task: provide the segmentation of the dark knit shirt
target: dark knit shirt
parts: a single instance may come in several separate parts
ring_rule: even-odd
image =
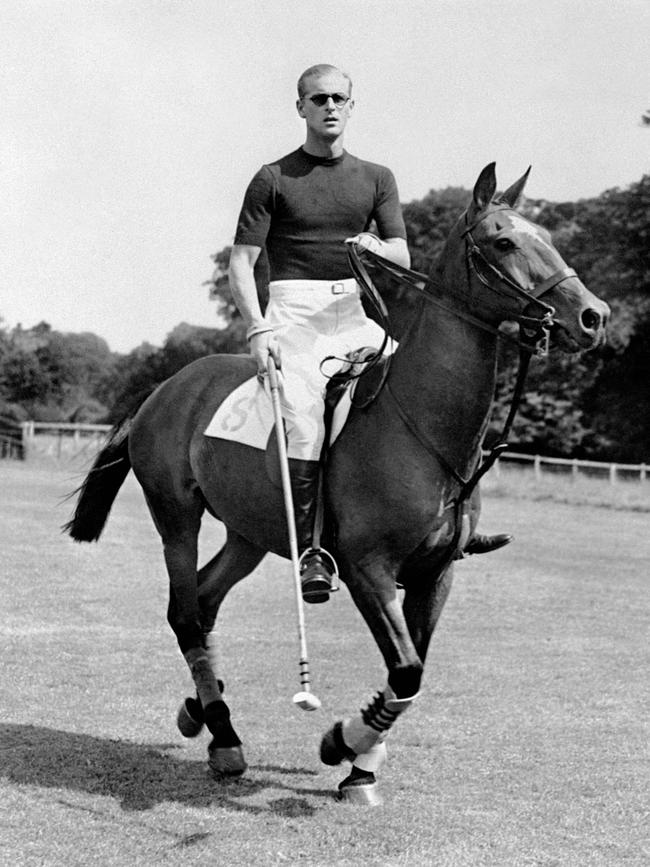
[[[247,190],[236,230],[235,244],[265,247],[268,255],[271,280],[304,279],[340,280],[351,276],[344,239],[369,229],[374,220],[381,238],[407,238],[395,180],[389,169],[357,158],[344,151],[339,158],[324,158],[312,156],[301,148],[275,162],[264,166],[256,173]]]

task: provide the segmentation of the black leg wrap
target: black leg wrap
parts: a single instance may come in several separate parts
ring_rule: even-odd
[[[340,764],[343,760],[347,760],[351,762],[355,761],[356,755],[344,742],[342,731],[342,722],[338,721],[329,732],[328,731],[321,741],[320,754],[320,758],[323,763],[332,766]]]
[[[394,692],[397,698],[402,699],[409,698],[416,695],[419,691],[422,677],[422,665],[396,669],[390,672],[388,679],[388,684]]]
[[[201,724],[205,723],[205,717],[202,705],[198,697],[194,698],[188,697],[185,701],[185,706],[187,711],[191,717],[197,724]]]
[[[193,738],[198,736],[203,728],[205,720],[203,709],[200,700],[196,697],[187,697],[177,713],[177,726],[181,734],[187,738]]]
[[[205,720],[206,724],[214,739],[211,746],[220,748],[224,748],[240,746],[241,742],[230,722],[230,712],[228,707],[224,701],[218,700],[210,703],[204,710]]]

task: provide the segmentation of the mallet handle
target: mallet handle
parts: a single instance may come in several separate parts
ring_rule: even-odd
[[[277,370],[273,357],[269,354],[267,367],[273,407],[282,485],[286,515],[298,619],[298,627],[300,646],[300,682],[305,692],[310,692],[310,678],[306,639],[306,635],[300,573],[299,556],[289,465],[280,400],[280,391]]]

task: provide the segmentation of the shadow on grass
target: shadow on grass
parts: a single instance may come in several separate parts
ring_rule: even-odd
[[[16,784],[67,789],[116,799],[124,810],[143,811],[163,802],[179,802],[191,807],[218,807],[255,814],[275,814],[289,818],[309,817],[317,811],[309,797],[333,798],[333,791],[297,786],[284,781],[292,777],[316,775],[313,770],[269,765],[251,766],[244,777],[216,780],[206,772],[207,762],[178,759],[169,753],[179,748],[177,744],[145,745],[28,725],[2,724],[0,728],[0,776]],[[264,792],[278,789],[288,794],[273,800],[263,801]]]

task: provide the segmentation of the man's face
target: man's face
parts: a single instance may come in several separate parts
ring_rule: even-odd
[[[298,114],[305,119],[308,130],[320,138],[325,139],[336,139],[343,133],[354,104],[350,98],[343,106],[337,106],[334,100],[330,98],[321,105],[315,104],[310,97],[316,97],[319,102],[318,96],[328,94],[341,94],[349,97],[350,91],[350,83],[341,73],[332,73],[327,75],[309,77],[306,82],[306,91],[304,96],[297,101]]]

